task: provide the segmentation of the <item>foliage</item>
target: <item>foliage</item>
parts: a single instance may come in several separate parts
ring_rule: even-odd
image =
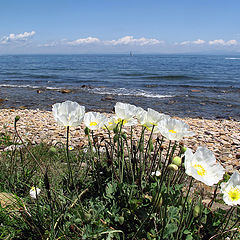
[[[202,204],[202,196],[191,189],[195,180],[185,174],[183,146],[177,142],[169,141],[164,137],[153,139],[153,127],[151,133],[147,133],[146,127],[142,126],[142,131],[138,139],[133,139],[133,127],[129,128],[129,133],[124,132],[123,120],[116,125],[113,132],[108,131],[108,137],[100,138],[87,128],[85,132],[88,136],[89,144],[83,149],[69,150],[68,139],[66,146],[60,142],[53,146],[49,146],[43,143],[33,146],[29,143],[18,149],[12,151],[2,152],[0,160],[0,192],[14,193],[17,203],[16,207],[10,209],[11,205],[5,206],[1,200],[0,215],[0,239],[120,239],[147,239],[151,240],[164,239],[223,239],[227,237],[231,239],[240,239],[239,228],[239,216],[240,210],[238,206],[232,207],[225,210],[220,208],[214,211],[211,207],[213,202],[217,201],[217,191],[214,192],[212,201],[207,205]],[[29,192],[32,186],[42,189],[35,200],[30,197]],[[172,160],[176,157],[182,158],[178,165],[172,166]],[[21,139],[17,131],[16,120],[15,127],[17,140]]]

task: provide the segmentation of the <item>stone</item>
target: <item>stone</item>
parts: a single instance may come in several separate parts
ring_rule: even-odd
[[[192,89],[189,91],[193,92],[197,92],[195,93],[201,92],[203,91],[196,89]]]
[[[63,89],[59,91],[62,93],[71,93],[73,91],[69,89]]]
[[[101,101],[112,100],[113,100],[115,99],[111,96],[107,96],[102,98],[101,97]]]

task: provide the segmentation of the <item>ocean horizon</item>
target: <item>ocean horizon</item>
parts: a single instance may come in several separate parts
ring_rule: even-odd
[[[203,55],[181,54],[127,54],[42,54],[16,55],[0,55],[0,88],[1,108],[17,107],[36,108],[50,110],[53,103],[68,100],[77,101],[88,109],[111,112],[116,101],[128,102],[146,108],[150,108],[176,116],[183,116],[217,118],[227,118],[231,117],[239,119],[240,105],[240,55]]]

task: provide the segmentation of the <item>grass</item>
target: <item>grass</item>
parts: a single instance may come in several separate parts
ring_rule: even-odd
[[[200,192],[192,192],[191,183],[195,181],[187,176],[183,164],[174,169],[169,166],[175,156],[180,156],[184,162],[182,151],[182,146],[175,142],[170,142],[165,139],[155,139],[144,137],[144,130],[138,140],[134,140],[121,131],[122,127],[118,126],[108,137],[99,139],[86,128],[86,133],[89,137],[89,145],[82,149],[69,150],[64,143],[59,143],[54,146],[50,146],[43,143],[34,146],[28,143],[21,147],[10,151],[2,151],[0,158],[0,198],[1,202],[0,213],[0,239],[130,239],[188,239],[224,239],[228,237],[232,239],[240,239],[239,226],[239,207],[232,207],[228,209],[218,209],[213,211],[210,206],[203,205]],[[5,132],[0,135],[1,145],[8,146],[16,143],[19,139],[17,132],[14,137]],[[29,191],[33,185],[42,190],[35,200],[30,197]],[[158,170],[162,174],[159,176],[152,174]]]

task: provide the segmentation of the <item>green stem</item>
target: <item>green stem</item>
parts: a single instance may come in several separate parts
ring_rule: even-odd
[[[232,206],[229,210],[229,215],[227,219],[226,223],[223,229],[222,228],[222,233],[225,231],[228,225],[232,215],[235,208]]]
[[[187,194],[185,198],[185,199],[182,209],[180,218],[180,222],[178,228],[176,238],[177,240],[180,239],[182,238],[178,238],[181,236],[180,231],[181,233],[181,228],[183,221],[183,215],[185,210],[185,206],[188,198],[191,187],[192,187],[193,177],[191,177],[191,178]]]
[[[67,136],[66,149],[67,161],[68,167],[69,181],[70,185],[73,184],[73,179],[71,166],[70,162],[69,151],[69,126],[67,126]]]

